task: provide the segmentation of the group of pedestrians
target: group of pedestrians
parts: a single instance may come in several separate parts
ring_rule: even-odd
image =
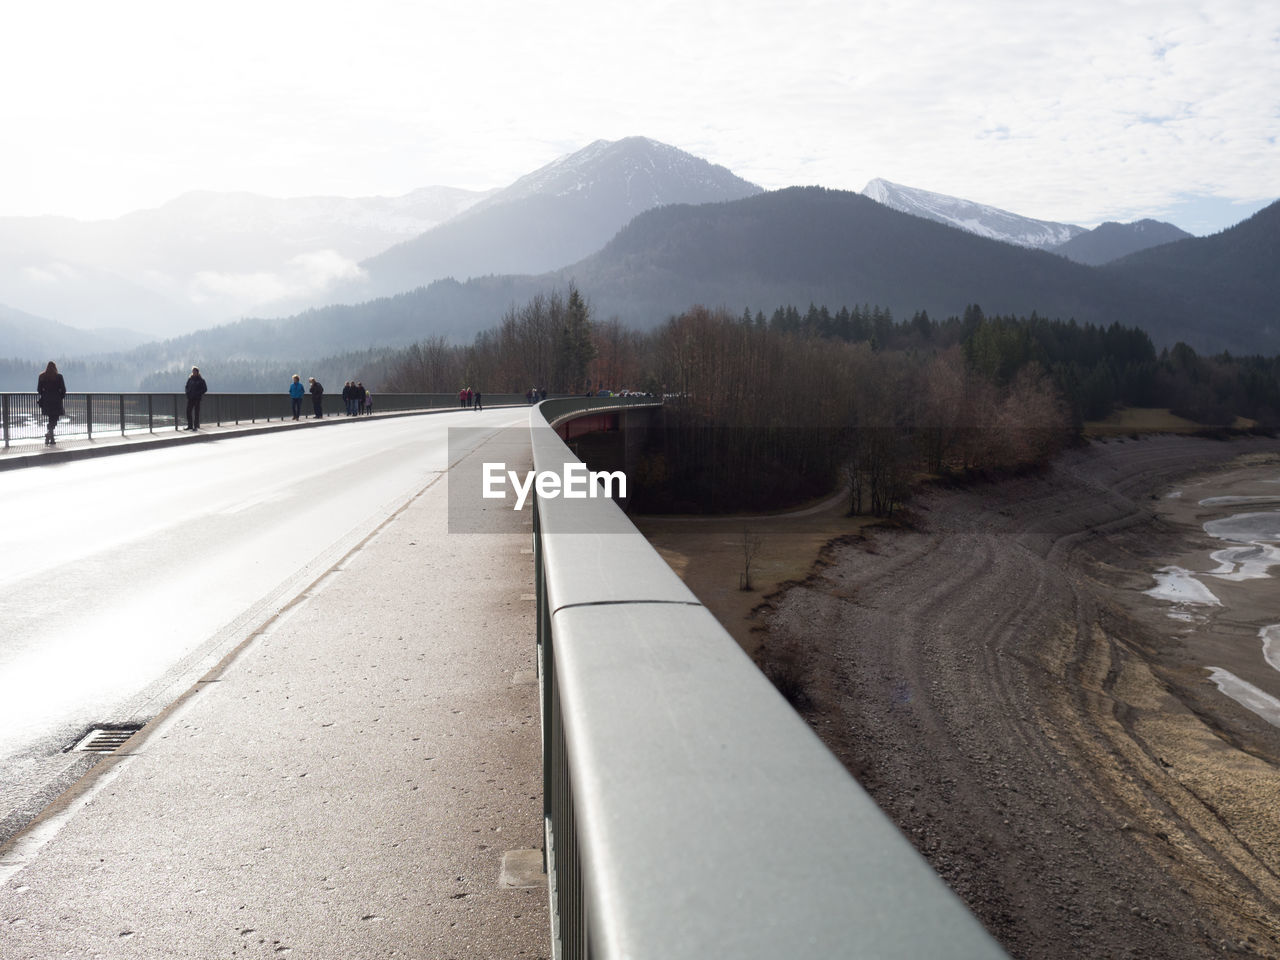
[[[288,390],[291,404],[292,420],[301,420],[302,399],[309,393],[313,404],[313,417],[322,420],[324,387],[315,377],[309,377],[307,388],[302,385],[300,375],[294,374]],[[349,417],[362,414],[371,415],[373,411],[373,394],[359,381],[346,381],[342,393],[345,412]],[[194,366],[186,387],[188,430],[198,430],[200,398],[207,392],[207,386],[198,369]]]
[[[309,388],[304,388],[301,382],[300,375],[294,373],[289,389],[291,404],[292,420],[300,420],[303,397],[309,392],[313,403],[314,419],[323,419],[323,400],[324,388],[315,377],[309,377]]]
[[[533,404],[546,399],[547,393],[546,388],[531,387],[526,393],[526,399],[529,404]]]
[[[37,403],[47,421],[45,440],[46,446],[56,445],[55,431],[58,421],[66,416],[64,400],[67,394],[65,378],[57,369],[56,363],[51,360],[37,379]],[[187,426],[185,430],[198,431],[200,423],[200,403],[207,390],[207,384],[201,375],[198,367],[193,367],[185,386]]]
[[[372,415],[373,409],[373,396],[360,381],[346,381],[342,394],[346,416]]]
[[[39,375],[37,382],[38,405],[47,420],[46,445],[56,444],[54,433],[59,419],[66,416],[64,402],[67,392],[64,377],[58,371],[54,361],[49,361],[45,371]],[[308,387],[303,386],[300,375],[294,374],[288,390],[293,421],[301,419],[302,400],[309,393],[312,400],[315,419],[323,418],[323,385],[311,376]],[[200,431],[200,402],[209,389],[198,367],[193,366],[185,386],[187,426],[183,429],[190,431]],[[360,381],[349,381],[344,384],[342,393],[346,416],[373,415],[373,394]],[[460,407],[482,410],[482,392],[466,386],[459,394]],[[546,390],[531,389],[526,396],[531,403],[546,396]]]

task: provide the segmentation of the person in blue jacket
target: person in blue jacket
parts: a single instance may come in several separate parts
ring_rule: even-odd
[[[292,415],[292,419],[296,421],[300,419],[301,404],[305,391],[303,386],[300,381],[300,375],[294,374],[289,389],[289,394],[291,399]]]

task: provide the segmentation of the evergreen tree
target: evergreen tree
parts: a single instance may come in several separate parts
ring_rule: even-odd
[[[555,358],[555,378],[561,389],[573,393],[580,392],[585,384],[588,365],[596,354],[589,308],[577,287],[571,287],[567,305],[564,310],[561,329],[557,340]]]

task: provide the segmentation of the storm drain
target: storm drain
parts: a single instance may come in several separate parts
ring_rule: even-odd
[[[103,754],[111,753],[121,746],[142,728],[143,724],[135,724],[106,727],[95,727],[69,749],[75,752],[89,752]]]

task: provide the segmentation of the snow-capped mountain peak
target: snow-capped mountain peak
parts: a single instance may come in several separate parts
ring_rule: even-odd
[[[1030,248],[1045,249],[1060,245],[1085,232],[1085,228],[1075,225],[1033,219],[990,206],[917,188],[908,187],[877,178],[870,181],[862,191],[864,195],[880,203],[902,212],[929,219],[982,236]]]
[[[473,208],[474,213],[493,206],[537,196],[575,197],[594,202],[604,199],[611,203],[620,202],[637,214],[654,206],[685,202],[699,203],[735,199],[761,192],[761,188],[738,177],[727,169],[663,143],[642,136],[632,136],[617,141],[597,140],[575,152],[561,157],[523,177]]]

